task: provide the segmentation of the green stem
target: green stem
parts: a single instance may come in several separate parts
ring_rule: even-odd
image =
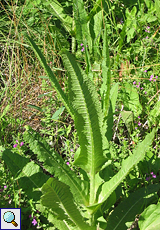
[[[95,200],[95,194],[96,196],[95,191],[95,171],[94,167],[92,167],[90,181],[90,203],[89,201],[90,205],[94,204]]]

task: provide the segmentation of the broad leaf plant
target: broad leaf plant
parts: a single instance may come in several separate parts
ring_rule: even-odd
[[[53,178],[43,173],[40,166],[33,161],[30,161],[28,157],[20,155],[8,149],[3,150],[3,158],[16,179],[27,195],[36,201],[38,209],[43,213],[44,210],[48,210],[48,220],[58,229],[63,230],[67,230],[71,229],[75,230],[118,229],[126,229],[125,225],[128,215],[132,216],[133,222],[137,210],[143,210],[144,201],[146,194],[144,189],[139,190],[139,196],[135,195],[139,199],[131,198],[129,207],[126,201],[120,208],[116,207],[112,214],[108,212],[115,203],[118,198],[117,189],[133,167],[143,159],[147,150],[152,143],[155,133],[155,129],[145,137],[143,141],[137,145],[130,156],[123,160],[120,170],[115,175],[111,176],[109,168],[109,165],[114,164],[114,159],[108,158],[109,151],[112,134],[112,121],[115,110],[115,105],[118,92],[118,83],[114,85],[110,92],[111,84],[111,78],[108,46],[107,41],[107,32],[105,28],[104,32],[102,68],[102,74],[103,82],[100,90],[101,100],[100,99],[92,79],[89,74],[90,68],[87,74],[80,66],[73,55],[68,50],[62,50],[61,55],[64,66],[68,73],[68,95],[65,94],[41,52],[31,37],[27,36],[29,42],[42,65],[46,73],[52,82],[57,93],[62,102],[74,121],[79,139],[79,146],[74,157],[74,165],[78,167],[81,177],[77,176],[75,172],[67,165],[58,153],[52,149],[43,138],[30,127],[26,125],[26,130],[24,134],[24,140],[28,143],[31,150],[37,155],[37,159],[42,163],[44,168],[51,174],[54,175]],[[154,185],[147,188],[147,195],[152,194],[159,189],[158,185]],[[123,207],[126,207],[122,214]]]

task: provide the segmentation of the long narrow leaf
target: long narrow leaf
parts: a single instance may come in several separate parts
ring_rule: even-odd
[[[108,44],[107,27],[105,27],[104,33],[104,37],[103,50],[102,55],[103,59],[102,64],[102,79],[103,83],[101,87],[102,91],[102,97],[103,107],[104,117],[106,117],[108,113],[109,105],[110,90],[111,86],[111,75],[110,62],[109,49]]]
[[[56,213],[58,218],[65,220],[70,225],[72,221],[77,228],[77,229],[84,230],[94,230],[97,228],[95,227],[91,227],[87,224],[84,221],[81,215],[73,201],[73,198],[69,188],[70,187],[64,184],[65,183],[60,182],[53,178],[51,178],[42,186],[42,191],[44,194],[41,198],[41,203],[45,206],[49,207],[50,208]]]
[[[100,107],[100,103],[98,97],[95,87],[92,81],[88,79],[80,67],[77,63],[75,59],[68,51],[63,53],[62,58],[65,66],[69,73],[69,85],[70,90],[69,97],[75,112],[75,123],[77,131],[79,138],[79,142],[81,149],[80,156],[76,159],[75,164],[80,166],[83,169],[90,174],[94,172],[94,175],[98,171],[105,161],[106,161],[103,155],[102,146],[102,136],[101,132],[102,122],[102,112]]]
[[[75,200],[79,203],[85,205],[87,205],[89,201],[88,200],[88,183],[87,181],[83,181],[79,178],[76,175],[66,164],[62,158],[57,153],[50,149],[50,147],[44,139],[37,133],[29,127],[26,127],[27,131],[25,132],[23,136],[25,141],[29,144],[30,148],[37,156],[40,161],[43,162],[43,167],[50,173],[56,177],[62,182],[70,186],[71,191],[74,196]]]
[[[38,47],[33,40],[33,39],[26,35],[26,36],[28,39],[35,53],[44,69],[50,80],[53,82],[54,86],[55,89],[63,103],[68,111],[74,120],[74,117],[72,109],[65,94],[62,89],[54,74],[51,69],[47,64],[45,59],[43,55],[39,49]]]
[[[103,184],[102,186],[102,190],[99,196],[99,200],[97,204],[96,202],[94,205],[87,207],[88,209],[93,211],[94,212],[100,207],[103,202],[107,200],[107,199],[111,194],[118,186],[123,180],[126,176],[132,169],[136,164],[144,158],[146,150],[148,149],[151,144],[155,134],[155,129],[153,129],[153,131],[145,137],[145,138],[137,147],[133,152],[133,155],[130,156],[122,162],[122,166],[119,172],[108,181]]]
[[[151,185],[147,186],[149,187],[144,187],[131,194],[131,195],[116,207],[109,217],[107,223],[107,228],[104,229],[107,230],[113,230],[126,229],[126,223],[129,222],[133,223],[137,214],[141,214],[144,208],[145,207],[154,202],[157,200],[156,194],[155,193],[160,189],[160,185],[158,184],[155,184]]]
[[[76,28],[76,37],[79,45],[83,42],[84,38],[88,40],[88,36],[87,21],[87,13],[86,13],[84,5],[83,0],[73,0],[73,5],[74,17]]]
[[[70,90],[69,94],[69,98],[71,102],[74,109],[75,114],[75,124],[79,138],[80,149],[80,153],[76,160],[75,159],[75,164],[79,166],[89,174],[90,180],[90,204],[94,204],[96,196],[95,191],[95,176],[105,162],[106,160],[103,154],[102,137],[102,125],[103,119],[102,121],[103,116],[95,86],[93,82],[86,76],[80,67],[77,63],[75,59],[70,53],[66,51],[62,54],[62,58],[65,66],[69,73],[69,86]]]

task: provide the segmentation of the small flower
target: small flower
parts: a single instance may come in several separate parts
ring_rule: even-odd
[[[25,143],[21,142],[20,145],[21,146]]]
[[[31,214],[30,213],[29,218],[31,218]]]
[[[18,143],[18,140],[15,141]]]
[[[143,87],[139,88],[142,90],[143,90]]]
[[[151,174],[153,178],[156,178],[156,176],[153,172],[149,173]]]
[[[73,149],[69,150],[72,152],[73,152]]]
[[[157,79],[158,79],[158,76],[154,77]]]
[[[150,177],[146,177],[146,181],[150,180]]]
[[[148,35],[147,37],[146,35],[146,39],[149,39]]]
[[[136,84],[136,81],[134,81],[133,84]]]
[[[83,52],[84,51],[84,47],[80,50]]]
[[[140,116],[137,117],[140,119]]]
[[[5,185],[4,188],[5,189],[8,187]]]
[[[145,93],[146,94],[147,94],[146,90]]]
[[[138,126],[141,126],[141,124],[142,123],[138,122]]]
[[[139,88],[139,85],[136,85],[137,88]]]
[[[11,198],[11,201],[10,199],[8,203],[11,204],[12,200]]]
[[[35,226],[37,223],[36,219],[33,219],[32,224]]]
[[[122,21],[123,18],[120,19],[120,24],[123,24],[123,19]]]
[[[69,165],[69,162],[65,163],[68,165]]]
[[[83,46],[83,43],[81,43],[81,46]]]
[[[149,29],[151,28],[148,26],[147,26],[145,30],[145,32],[150,33]]]
[[[18,144],[14,144],[13,147],[14,148],[16,148]]]
[[[144,70],[145,74],[147,71],[148,70]]]

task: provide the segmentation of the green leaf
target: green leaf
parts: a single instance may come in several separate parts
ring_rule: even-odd
[[[131,111],[121,111],[121,115],[124,122],[127,128],[129,133],[131,133],[131,132],[133,129],[133,121],[134,117],[133,116],[133,112]]]
[[[23,189],[27,195],[29,197],[37,201],[38,200],[40,199],[41,193],[41,188],[43,184],[47,181],[48,177],[48,176],[43,173],[40,167],[33,162],[34,161],[30,162],[29,159],[24,157],[7,149],[3,151],[2,157],[11,172],[16,180],[18,180],[19,186],[23,188]]]
[[[101,11],[103,7],[103,11],[107,14],[109,10],[108,5],[105,1],[99,0],[97,0],[94,4],[94,6],[90,12],[87,19],[89,20],[87,21],[90,21],[92,17],[100,11]]]
[[[62,107],[61,107],[55,112],[51,118],[51,119],[58,120],[60,115],[61,115],[65,108],[63,105]]]
[[[49,8],[48,6],[49,12],[50,10],[53,14],[54,15],[61,21],[65,29],[70,33],[72,28],[72,19],[68,14],[64,12],[64,8],[62,6],[59,1],[55,0],[47,3],[50,3],[48,4]]]
[[[122,95],[124,106],[124,110],[129,111],[127,110],[131,111],[130,110],[134,113],[134,116],[138,116],[141,112],[142,111],[142,107],[139,101],[139,95],[136,89],[136,88],[132,87],[134,86],[130,84],[126,82],[127,83],[124,83],[123,93]]]
[[[94,84],[91,79],[86,76],[84,72],[80,67],[73,56],[68,52],[64,51],[62,55],[62,59],[65,66],[68,71],[69,75],[69,99],[72,104],[72,108],[74,108],[75,124],[79,138],[80,150],[80,154],[75,160],[74,164],[82,168],[86,172],[87,172],[90,179],[90,204],[95,202],[95,196],[96,198],[95,189],[95,176],[96,174],[104,164],[106,160],[103,154],[102,141],[102,128],[103,116],[97,92]]]
[[[145,137],[141,144],[140,142],[137,147],[133,150],[133,154],[127,158],[128,159],[123,160],[122,165],[120,171],[107,182],[106,181],[102,187],[102,192],[99,197],[99,202],[102,202],[108,198],[109,196],[117,187],[131,170],[137,163],[143,159],[148,148],[151,144],[155,134],[155,129],[153,129],[153,131]]]
[[[160,203],[156,204],[158,205],[153,204],[147,207],[141,215],[139,219],[138,223],[140,230],[159,230],[160,228],[160,214],[159,216],[160,210]]]
[[[44,110],[39,107],[34,105],[28,104],[27,106],[31,108],[35,109],[41,112],[44,112],[42,111]]]
[[[99,196],[99,200],[98,203],[91,206],[86,207],[94,212],[101,206],[101,205],[111,194],[118,186],[124,179],[126,176],[132,169],[136,164],[144,158],[145,154],[145,153],[151,144],[155,134],[155,129],[153,129],[153,131],[145,137],[145,139],[140,143],[138,145],[134,150],[132,155],[127,158],[128,159],[123,160],[121,168],[118,173],[109,180],[102,185],[102,190]]]
[[[3,111],[2,115],[0,116],[0,120],[4,117],[9,110],[10,106],[11,105],[7,105]]]
[[[109,141],[111,141],[113,134],[113,115],[115,112],[115,107],[118,94],[118,83],[117,83],[111,88],[110,95],[110,104],[107,118],[106,123],[106,127],[104,124],[103,128],[105,135],[109,143]],[[108,145],[109,144],[106,144],[106,149]],[[105,139],[104,142],[106,143]]]
[[[74,118],[73,113],[67,98],[65,94],[61,88],[61,87],[54,74],[51,69],[47,64],[45,59],[43,55],[36,44],[34,42],[32,38],[30,38],[27,34],[26,36],[28,39],[33,49],[41,64],[49,78],[53,83],[55,89],[63,103],[66,108],[74,120]]]
[[[89,79],[87,77],[83,71],[77,63],[74,57],[68,52],[64,50],[62,57],[64,64],[69,73],[69,88],[70,90],[69,95],[69,99],[71,102],[74,109],[75,120],[75,124],[79,138],[79,142],[81,150],[80,151],[79,157],[75,160],[75,164],[85,170],[89,175],[94,174],[98,171],[106,160],[103,155],[102,146],[102,133],[101,129],[102,125],[102,113],[98,96],[96,89],[92,81]]]
[[[154,106],[154,107],[150,112],[148,118],[148,119],[150,126],[154,124],[154,125],[158,125],[160,122],[160,100],[159,101],[158,100]]]
[[[108,40],[107,31],[107,27],[105,27],[104,34],[104,40],[103,44],[102,59],[103,57],[102,64],[102,82],[103,80],[101,91],[102,99],[103,107],[102,105],[104,116],[105,117],[106,117],[108,113],[109,105],[110,90],[111,86],[111,75],[110,58],[109,53]]]
[[[97,228],[95,227],[91,227],[87,224],[84,222],[83,218],[77,208],[75,204],[74,205],[73,197],[68,186],[61,182],[60,182],[53,178],[51,178],[42,186],[42,191],[44,195],[41,197],[41,201],[42,205],[46,206],[52,209],[52,211],[58,216],[56,217],[64,221],[66,221],[69,225],[73,226],[77,226],[77,229],[85,230],[94,230]]]
[[[50,149],[50,147],[44,139],[43,137],[42,137],[32,129],[28,126],[25,126],[26,130],[23,136],[25,142],[29,143],[30,148],[37,156],[40,162],[43,162],[43,166],[48,172],[56,177],[62,182],[70,186],[71,191],[74,196],[75,200],[79,203],[84,205],[88,205],[88,183],[87,181],[83,181],[79,178],[76,175],[64,161],[59,155],[59,154]]]
[[[107,222],[107,228],[106,226],[105,230],[118,230],[120,229],[123,230],[127,229],[127,222],[133,223],[136,215],[141,213],[143,211],[144,207],[157,200],[157,198],[155,194],[160,188],[160,186],[159,184],[149,185],[148,187],[144,187],[131,194],[131,195],[119,204],[111,214],[108,219]],[[150,216],[146,216],[146,220]],[[143,228],[143,230],[147,230],[147,228]],[[152,218],[149,220],[153,219],[153,215]]]
[[[79,44],[85,40],[88,40],[88,36],[89,32],[88,33],[87,18],[87,13],[86,13],[83,0],[73,0],[73,5],[74,17],[76,28],[76,38],[79,45],[81,45]]]
[[[160,23],[160,0],[155,0],[155,7],[157,16],[159,20]]]

